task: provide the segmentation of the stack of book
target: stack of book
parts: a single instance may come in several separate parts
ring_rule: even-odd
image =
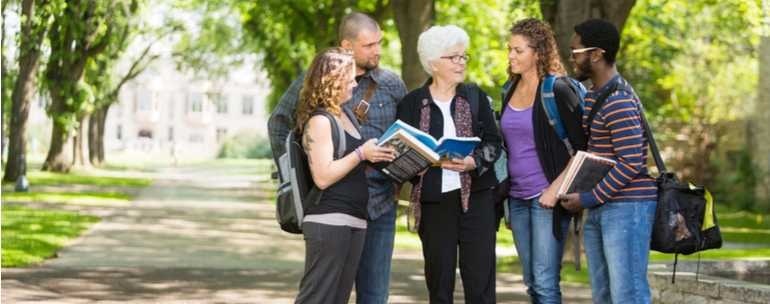
[[[569,193],[583,192],[592,190],[607,174],[617,163],[613,160],[608,158],[597,156],[587,152],[582,151],[578,151],[571,160],[566,170],[563,181],[557,191],[557,195]]]

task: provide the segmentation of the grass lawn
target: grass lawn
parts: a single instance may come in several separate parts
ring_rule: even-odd
[[[721,209],[718,213],[718,221],[726,248],[705,251],[701,253],[701,260],[734,260],[757,259],[770,259],[770,216],[744,211],[736,211]],[[406,231],[405,216],[400,216],[397,221],[396,248],[421,249],[419,238],[416,233]],[[582,256],[582,270],[577,271],[571,262],[565,262],[562,268],[561,275],[563,282],[568,282],[588,284],[589,280],[585,256]],[[521,268],[517,256],[498,257],[498,272],[508,272],[521,273]],[[497,247],[513,248],[513,243],[510,230],[501,227],[497,235]],[[650,262],[672,262],[674,257],[672,254],[664,254],[656,252],[650,252]],[[698,260],[698,253],[687,256],[680,255],[679,260]]]
[[[57,210],[57,204],[67,204],[87,206],[125,206],[140,189],[151,184],[151,179],[140,177],[124,177],[125,173],[134,174],[128,171],[97,169],[90,171],[65,174],[45,172],[34,170],[28,171],[31,192],[12,192],[13,184],[3,184],[2,202],[2,267],[22,267],[40,262],[55,255],[56,251],[88,229],[91,224],[99,221],[98,217],[80,214],[76,212]],[[26,203],[46,203],[46,209],[26,207]]]
[[[126,187],[146,187],[151,183],[151,179],[145,178],[90,175],[76,172],[67,174],[38,171],[30,171],[28,176],[31,187],[38,186],[54,186],[77,185],[107,186]]]
[[[61,203],[67,204],[90,205],[103,205],[126,204],[130,202],[130,195],[120,192],[81,192],[77,193],[71,192],[9,192],[3,194],[3,201],[23,202],[27,203],[32,202]]]
[[[88,228],[92,224],[99,220],[94,216],[82,215],[72,212],[35,209],[19,206],[10,206],[3,204],[2,209],[2,267],[19,267],[40,262],[47,258],[52,257],[59,248]]]

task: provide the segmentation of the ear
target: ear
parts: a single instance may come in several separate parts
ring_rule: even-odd
[[[354,49],[353,48],[353,44],[350,40],[344,39],[340,42],[340,46],[345,49],[350,50]]]
[[[431,61],[430,60],[429,65],[432,71],[437,71],[438,69],[437,65],[436,65],[435,61]]]
[[[598,50],[596,51],[591,52],[591,54],[590,58],[591,62],[597,62],[603,59],[603,52]]]

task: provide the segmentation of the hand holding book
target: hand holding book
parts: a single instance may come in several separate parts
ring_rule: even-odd
[[[469,156],[481,141],[478,137],[446,137],[436,140],[431,135],[401,121],[397,119],[383,134],[376,145],[391,148],[395,151],[395,160],[381,163],[373,166],[398,183],[402,183],[409,180],[431,166],[440,166],[446,169],[460,172],[464,172],[475,168],[475,161]]]
[[[373,163],[382,162],[390,162],[394,160],[396,156],[395,150],[391,147],[386,147],[377,145],[377,139],[370,139],[360,146],[359,148],[364,159]]]

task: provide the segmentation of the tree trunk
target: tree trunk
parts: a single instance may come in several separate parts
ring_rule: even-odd
[[[753,156],[757,169],[758,186],[756,190],[758,200],[764,209],[770,208],[770,112],[767,110],[770,109],[770,0],[762,0],[764,16],[763,32],[761,38],[759,50],[759,75],[758,94],[753,117],[752,129],[753,137],[751,141],[754,147]]]
[[[86,166],[87,163],[85,162],[84,151],[83,145],[85,144],[84,138],[84,131],[86,126],[89,119],[89,115],[87,115],[79,120],[75,135],[73,138],[73,157],[72,162],[73,166],[77,167],[81,167]]]
[[[69,140],[69,135],[66,129],[66,127],[54,120],[52,129],[51,142],[47,156],[42,168],[43,171],[62,172],[68,172],[71,167],[71,163],[67,161],[65,150],[65,146]]]
[[[553,0],[549,1],[540,1],[541,10],[544,18],[552,27],[554,31],[562,60],[565,65],[571,65],[569,60],[570,50],[569,43],[571,38],[574,33],[574,26],[590,18],[598,18],[605,19],[616,25],[621,33],[624,25],[636,1],[637,0],[615,0],[611,1],[595,0],[583,1],[585,0]]]
[[[12,94],[12,108],[10,116],[8,161],[3,178],[3,182],[14,182],[20,175],[25,174],[22,168],[26,168],[26,129],[29,112],[30,102],[34,95],[41,52],[37,42],[42,40],[44,33],[38,33],[39,37],[32,37],[34,24],[30,20],[34,14],[34,0],[25,0],[22,4],[22,32],[20,36],[19,73],[16,80]]]
[[[104,161],[104,129],[106,118],[110,106],[109,104],[95,110],[92,114],[89,120],[88,142],[89,152],[89,157],[90,163],[94,166],[101,166]]]
[[[430,0],[393,0],[391,3],[398,32],[401,43],[402,65],[402,77],[408,89],[411,90],[423,85],[428,76],[421,65],[417,51],[417,43],[419,35],[430,26],[435,19],[435,12],[434,1]]]

